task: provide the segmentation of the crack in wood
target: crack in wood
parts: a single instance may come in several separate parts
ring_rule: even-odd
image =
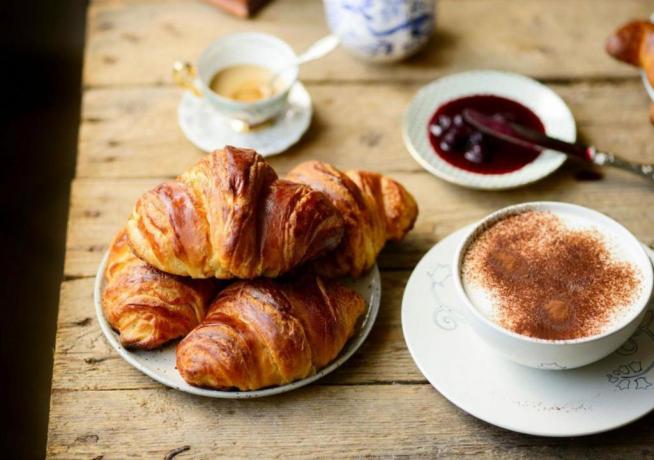
[[[440,76],[436,75],[435,76],[410,78],[368,79],[364,78],[354,79],[339,78],[321,79],[306,79],[301,80],[308,86],[366,86],[377,85],[381,86],[396,85],[401,85],[405,86],[414,85],[423,85],[432,81]],[[585,76],[545,76],[541,77],[535,76],[535,79],[545,84],[562,85],[572,85],[581,83],[602,84],[609,84],[618,85],[626,83],[632,83],[636,81],[640,81],[641,77],[636,75],[612,76],[608,75],[589,75]],[[87,83],[83,85],[83,91],[95,90],[141,88],[177,88],[174,83],[166,81],[154,81],[149,83]]]
[[[82,319],[77,321],[73,321],[73,325],[78,326],[86,326],[90,324],[91,323],[91,319],[90,317],[86,317]]]
[[[108,357],[103,357],[99,358],[91,357],[89,358],[85,358],[84,361],[85,363],[90,364],[95,364],[100,363],[110,358]]]
[[[361,382],[325,382],[311,386],[315,388],[326,387],[361,387],[384,386],[421,386],[430,385],[428,381],[416,379],[416,380],[365,381]],[[154,390],[173,391],[173,389],[164,385],[154,385],[150,386],[113,388],[63,388],[53,387],[51,392],[64,393],[87,392],[108,392],[131,391],[149,391]]]
[[[181,453],[188,451],[191,447],[189,445],[185,445],[180,447],[173,449],[166,454],[164,458],[164,460],[170,460],[172,459]]]
[[[87,435],[82,435],[77,437],[75,441],[77,442],[84,443],[90,443],[88,442],[97,443],[99,440],[99,436],[96,434],[85,434]]]

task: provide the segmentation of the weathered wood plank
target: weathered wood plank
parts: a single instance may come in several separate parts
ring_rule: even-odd
[[[161,385],[153,381],[122,360],[105,339],[97,323],[93,300],[94,278],[85,278],[66,282],[62,285],[54,363],[55,361],[52,389],[83,390],[102,390],[136,388],[157,388]],[[414,364],[405,345],[400,322],[400,309],[403,292],[410,273],[406,271],[394,272],[384,272],[382,276],[383,293],[379,316],[371,334],[361,349],[342,367],[321,381],[321,383],[348,384],[383,382],[425,382],[424,378]]]
[[[298,457],[333,458],[375,456],[438,457],[511,458],[577,458],[582,459],[651,457],[654,435],[651,426],[654,419],[652,415],[613,434],[609,443],[605,435],[573,439],[540,438],[515,434],[486,424],[456,409],[428,384],[415,385],[313,386],[275,397],[243,401],[213,400],[164,389],[112,391],[57,391],[53,393],[47,455],[53,458],[78,459],[99,458],[163,458],[167,452],[182,446],[191,447],[178,458],[294,458]]]
[[[637,160],[654,162],[653,131],[646,118],[648,100],[633,69],[614,62],[603,51],[604,39],[622,20],[649,15],[652,6],[639,0],[593,0],[440,0],[438,30],[430,47],[415,58],[395,66],[374,66],[356,60],[341,50],[303,69],[302,77],[313,97],[316,113],[311,129],[297,146],[270,161],[281,174],[305,159],[318,158],[345,168],[365,168],[393,174],[415,195],[422,209],[415,229],[404,243],[387,247],[379,260],[384,271],[381,315],[368,341],[346,365],[318,384],[285,395],[253,401],[220,401],[186,395],[159,385],[132,368],[114,353],[97,327],[92,298],[93,275],[111,237],[124,222],[137,196],[163,179],[179,173],[203,155],[186,140],[177,126],[176,108],[181,92],[170,86],[169,67],[175,59],[193,59],[213,39],[225,33],[253,30],[273,33],[288,41],[298,52],[326,33],[320,1],[276,0],[252,22],[234,19],[199,0],[95,0],[90,7],[84,77],[88,89],[84,97],[77,179],[73,182],[65,272],[68,277],[84,277],[63,283],[56,346],[47,455],[54,458],[160,458],[178,447],[190,446],[179,458],[250,457],[270,457],[455,456],[538,458],[652,457],[654,414],[609,436],[564,440],[536,438],[503,431],[463,414],[424,381],[405,348],[400,321],[401,296],[410,271],[426,250],[449,233],[495,209],[516,202],[540,199],[568,201],[590,206],[616,217],[648,244],[654,245],[654,210],[641,204],[651,201],[652,187],[623,173],[611,172],[600,182],[578,182],[569,166],[538,184],[514,191],[494,193],[467,190],[442,182],[420,169],[402,146],[400,127],[403,111],[421,84],[443,74],[473,68],[501,68],[559,82],[551,86],[571,104],[583,139]]]
[[[653,190],[651,186],[638,178],[632,178],[625,173],[611,171],[602,181],[590,182],[576,181],[570,168],[566,167],[552,176],[531,186],[511,191],[491,192],[468,190],[446,183],[425,172],[391,174],[413,193],[420,205],[420,214],[415,227],[403,243],[387,245],[379,260],[381,268],[395,268],[412,269],[425,252],[443,237],[501,207],[518,202],[541,200],[567,201],[588,206],[611,215],[625,225],[647,244],[654,245],[654,208],[637,204],[651,202]],[[69,222],[65,274],[69,277],[92,276],[113,235],[125,222],[137,197],[163,179],[78,179],[73,182]]]
[[[634,70],[615,62],[604,54],[603,44],[607,36],[624,20],[651,15],[652,5],[640,0],[621,0],[618,7],[614,0],[577,0],[559,1],[537,0],[440,0],[436,33],[428,48],[403,64],[382,67],[361,62],[341,50],[302,69],[302,77],[308,81],[353,80],[429,80],[441,74],[472,68],[496,68],[514,71],[542,78],[622,77],[635,74]],[[128,1],[114,0],[93,3],[90,9],[84,75],[84,83],[89,85],[164,84],[170,83],[170,66],[177,59],[194,60],[211,41],[224,34],[254,30],[274,34],[287,41],[299,52],[328,32],[321,1],[287,0],[274,2],[252,21],[243,21],[229,16],[202,1]]]
[[[184,136],[177,124],[176,108],[182,92],[175,88],[153,88],[144,87],[94,90],[85,92],[80,134],[77,176],[82,177],[156,177],[177,175],[203,155]],[[372,85],[350,84],[309,85],[316,111],[312,125],[302,141],[282,155],[271,157],[270,162],[282,173],[299,162],[312,158],[332,162],[342,168],[358,168],[382,171],[417,171],[421,168],[409,155],[402,140],[401,125],[405,109],[420,85],[412,84],[378,84]],[[619,84],[611,83],[551,85],[570,105],[576,117],[581,136],[601,147],[635,159],[654,162],[654,131],[647,118],[648,97],[639,81],[627,81]]]

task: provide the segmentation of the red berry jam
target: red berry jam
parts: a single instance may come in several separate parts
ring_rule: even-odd
[[[510,99],[492,95],[473,95],[450,101],[438,108],[428,124],[428,135],[432,146],[438,156],[454,166],[471,172],[485,174],[502,174],[516,171],[536,159],[540,153],[539,149],[520,146],[483,134],[465,121],[462,114],[465,109],[474,109],[486,115],[505,121],[513,122],[544,133],[545,129],[540,119],[530,109]]]

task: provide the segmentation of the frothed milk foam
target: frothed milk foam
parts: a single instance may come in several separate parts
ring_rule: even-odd
[[[548,339],[568,339],[600,334],[623,320],[630,311],[640,293],[642,275],[635,264],[630,263],[634,256],[634,249],[610,229],[589,218],[563,210],[554,213],[534,210],[503,217],[477,234],[466,250],[461,269],[462,283],[467,296],[478,311],[491,321],[521,334]],[[594,263],[592,268],[600,275],[606,275],[609,285],[615,281],[617,286],[592,285],[595,277],[584,264]],[[596,292],[606,292],[603,298],[596,299]],[[589,260],[577,260],[584,253]],[[595,322],[591,315],[602,319]],[[584,289],[597,291],[583,293]],[[547,270],[553,273],[548,279]],[[526,289],[517,288],[524,284]],[[597,305],[589,305],[597,300]]]

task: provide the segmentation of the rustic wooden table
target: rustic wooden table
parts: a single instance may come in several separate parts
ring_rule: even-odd
[[[313,98],[316,112],[310,129],[302,141],[286,153],[270,160],[281,174],[303,159],[320,158],[343,168],[367,168],[393,175],[409,188],[421,205],[417,226],[404,243],[387,247],[379,259],[383,281],[382,312],[367,343],[346,365],[318,383],[285,395],[257,400],[229,401],[196,397],[163,387],[124,362],[103,338],[94,314],[92,290],[97,265],[113,234],[122,226],[137,196],[165,178],[173,177],[204,155],[186,140],[177,125],[176,107],[182,92],[170,84],[170,65],[176,58],[194,59],[211,40],[228,32],[254,30],[277,34],[299,51],[327,32],[320,1],[276,0],[253,21],[237,20],[202,2],[177,0],[98,0],[90,1],[77,174],[72,187],[64,281],[62,285],[54,365],[47,455],[62,458],[162,458],[183,450],[177,458],[261,456],[317,456],[330,457],[374,455],[520,457],[583,456],[654,457],[654,415],[609,434],[572,440],[530,437],[495,428],[458,410],[427,383],[410,358],[401,332],[400,307],[404,286],[414,265],[433,244],[451,232],[497,208],[518,202],[536,199],[562,200],[590,206],[617,218],[647,244],[654,244],[654,188],[643,180],[609,170],[602,181],[582,181],[570,165],[537,184],[510,192],[484,192],[462,189],[435,178],[416,165],[401,142],[400,122],[407,104],[420,86],[443,74],[474,68],[495,68],[528,74],[549,84],[571,105],[582,138],[637,160],[654,162],[654,129],[647,121],[648,100],[636,71],[607,58],[603,50],[604,39],[622,20],[650,15],[654,3],[641,0],[439,0],[438,30],[427,50],[407,62],[391,66],[366,65],[340,50],[302,69],[302,78]]]

